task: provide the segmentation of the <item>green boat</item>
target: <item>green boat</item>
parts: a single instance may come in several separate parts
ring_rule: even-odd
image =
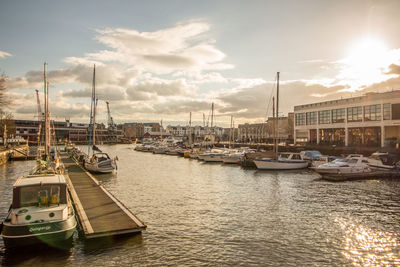
[[[5,246],[8,248],[34,245],[39,243],[48,245],[54,247],[72,238],[77,224],[73,207],[69,196],[67,183],[64,175],[60,174],[36,174],[18,178],[13,187],[13,200],[8,215],[1,225],[1,233]]]

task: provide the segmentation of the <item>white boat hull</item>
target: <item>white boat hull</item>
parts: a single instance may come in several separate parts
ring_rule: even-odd
[[[109,173],[113,172],[114,169],[116,169],[116,167],[112,160],[110,158],[109,160],[98,162],[100,163],[96,162],[92,163],[85,161],[85,166],[84,164],[85,169],[86,169],[91,172],[104,173]]]
[[[364,167],[349,167],[331,168],[322,168],[316,167],[318,168],[313,168],[313,170],[320,174],[346,174],[363,173],[367,173],[371,172],[371,169],[367,167],[363,168]]]
[[[222,156],[218,155],[203,155],[203,157],[202,157],[205,162],[222,162],[223,160],[222,161]]]
[[[306,161],[290,161],[263,159],[255,159],[254,162],[256,166],[259,170],[287,170],[300,169],[307,168],[308,166],[308,162]]]

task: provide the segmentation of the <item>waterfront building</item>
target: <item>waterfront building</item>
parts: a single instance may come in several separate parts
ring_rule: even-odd
[[[168,133],[172,136],[179,137],[187,137],[191,134],[193,135],[194,139],[194,141],[203,141],[206,135],[214,135],[216,140],[217,141],[222,139],[223,133],[223,129],[224,128],[215,126],[211,127],[205,126],[179,126],[181,125],[175,126],[170,126],[170,125],[166,127],[166,132]]]
[[[150,136],[154,136],[158,135],[152,133],[165,133],[164,129],[162,127],[159,123],[152,123],[154,122],[146,123],[132,122],[130,123],[125,123],[122,125],[122,129],[124,134],[124,137],[132,140],[135,139],[141,139],[145,137],[147,138]]]
[[[383,147],[388,146],[398,146],[400,139],[400,90],[380,93],[372,92],[361,96],[296,106],[294,108],[295,117],[294,134],[295,143],[309,143],[333,145],[356,146],[362,146],[362,145]]]
[[[85,143],[89,140],[88,135],[88,130],[89,124],[77,123],[70,123],[68,119],[67,121],[63,122],[59,121],[52,121],[51,124],[52,129],[54,129],[54,137],[56,141],[61,142],[68,141],[76,143]],[[38,121],[28,120],[14,120],[15,128],[15,135],[20,136],[29,142],[35,143],[38,141],[39,123]],[[116,136],[110,136],[108,130],[104,124],[96,124],[96,141],[105,143],[115,141],[114,138]],[[117,129],[116,135],[118,141],[123,135],[122,129]]]
[[[265,123],[259,123],[251,124],[247,123],[238,125],[238,139],[242,142],[268,142],[272,143],[275,137],[274,129],[275,125],[275,118],[269,117]],[[279,123],[278,121],[279,131],[279,141],[286,142],[291,142],[293,139],[293,123],[294,113],[289,113],[288,116],[279,117]]]

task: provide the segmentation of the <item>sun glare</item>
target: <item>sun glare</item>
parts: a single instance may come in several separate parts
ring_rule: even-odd
[[[341,72],[338,78],[345,80],[352,85],[351,89],[356,90],[368,85],[386,80],[388,77],[385,73],[387,67],[391,64],[392,60],[390,56],[390,51],[382,41],[375,39],[365,39],[350,47],[348,57],[338,62],[343,64]]]

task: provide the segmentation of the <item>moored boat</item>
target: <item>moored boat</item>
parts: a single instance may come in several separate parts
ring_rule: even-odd
[[[313,168],[312,169],[318,173],[323,175],[324,174],[339,174],[362,173],[368,173],[372,171],[369,165],[368,158],[364,157],[361,155],[350,155],[343,159],[337,159],[331,162],[326,163]]]
[[[13,187],[13,200],[8,214],[2,225],[1,233],[4,243],[7,248],[32,245],[40,243],[56,247],[58,243],[71,239],[75,230],[77,224],[71,201],[69,197],[66,179],[64,175],[56,174],[51,174],[47,175],[41,174],[39,175],[30,175],[18,178]]]
[[[287,170],[300,169],[307,168],[309,164],[309,162],[303,159],[301,155],[298,153],[281,153],[278,158],[277,160],[269,158],[258,158],[254,159],[254,162],[258,170]]]
[[[90,122],[90,127],[91,133],[90,131],[89,137],[88,156],[84,160],[83,164],[86,169],[91,172],[100,173],[108,173],[112,172],[117,169],[116,161],[117,157],[111,159],[108,154],[101,151],[96,145],[96,111],[97,103],[95,87],[96,83],[95,82],[95,64],[94,66],[93,72],[92,93],[91,105]],[[90,152],[92,149],[92,154],[90,157]]]

